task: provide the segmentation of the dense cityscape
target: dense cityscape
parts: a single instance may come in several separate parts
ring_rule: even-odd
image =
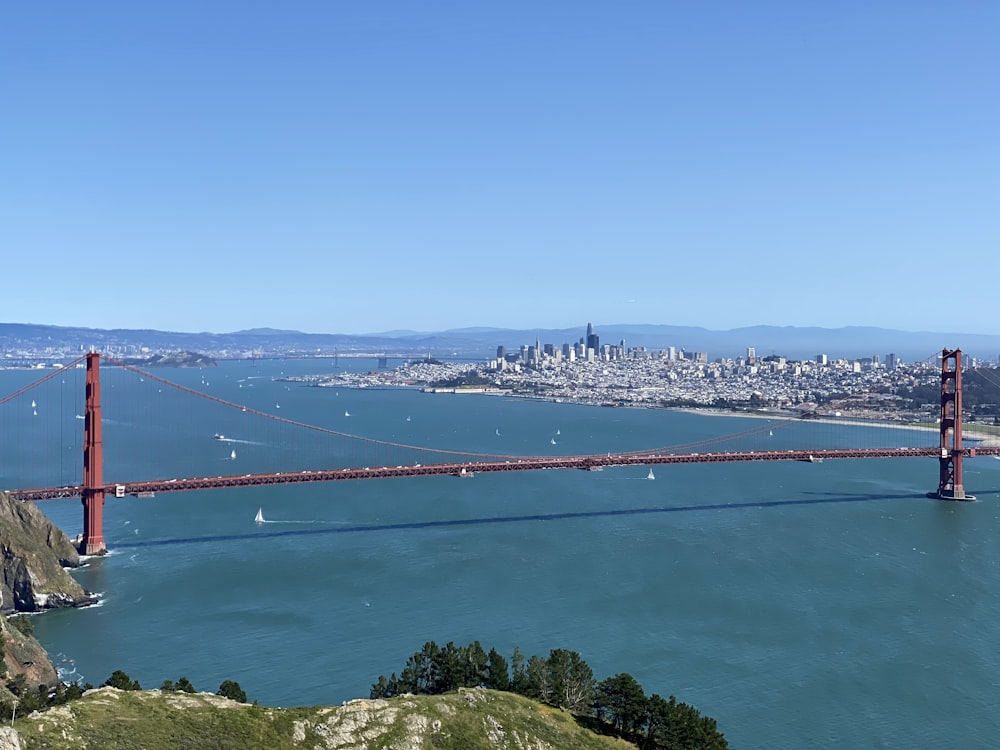
[[[820,353],[812,360],[790,360],[778,355],[759,357],[751,346],[742,357],[708,360],[708,354],[668,348],[653,351],[642,346],[627,347],[625,342],[604,345],[589,324],[586,335],[573,344],[525,344],[512,353],[499,346],[495,358],[475,365],[463,362],[413,361],[392,370],[375,370],[363,373],[344,372],[301,379],[321,386],[368,387],[421,387],[430,392],[501,394],[614,406],[673,406],[783,410],[806,414],[923,421],[934,418],[938,405],[940,365],[936,359],[908,364],[892,353],[855,359],[832,358]],[[998,413],[996,404],[970,398],[968,418],[994,420]],[[971,360],[966,366],[971,369],[979,364]]]

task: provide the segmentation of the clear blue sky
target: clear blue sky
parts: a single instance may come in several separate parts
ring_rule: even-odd
[[[217,332],[264,326],[321,333],[489,326],[528,328],[660,322],[723,329],[751,325],[871,325],[912,330],[1000,333],[1000,3],[963,1],[727,2],[253,2],[8,2],[0,15],[0,321]]]

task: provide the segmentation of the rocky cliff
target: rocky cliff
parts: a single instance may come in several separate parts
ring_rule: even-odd
[[[81,606],[95,601],[64,569],[81,565],[79,555],[69,538],[32,504],[14,501],[5,493],[0,493],[0,612],[36,612],[52,608]]]
[[[40,685],[54,686],[58,680],[58,675],[46,651],[36,639],[13,626],[7,618],[0,616],[0,656],[3,660],[0,669],[7,668],[0,679],[0,703],[10,704],[12,695],[5,684],[23,674],[25,688],[32,691]]]

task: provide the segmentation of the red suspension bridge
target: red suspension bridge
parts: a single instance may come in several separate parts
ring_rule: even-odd
[[[601,470],[610,467],[737,462],[782,461],[816,462],[833,459],[936,457],[939,464],[938,487],[930,496],[946,500],[970,500],[963,486],[962,459],[977,455],[1000,455],[1000,447],[969,448],[963,445],[961,350],[944,350],[941,354],[941,394],[938,430],[920,433],[935,443],[921,447],[902,447],[892,443],[863,447],[772,448],[760,438],[773,436],[773,431],[805,420],[760,423],[744,432],[670,447],[572,455],[520,455],[439,449],[361,436],[289,418],[218,397],[191,386],[181,385],[96,353],[89,353],[0,399],[0,404],[31,402],[31,423],[20,421],[4,429],[4,443],[26,445],[39,415],[33,393],[47,383],[66,384],[67,374],[86,372],[81,404],[72,417],[83,421],[82,444],[75,444],[79,423],[68,423],[66,404],[78,405],[80,388],[67,395],[60,386],[58,418],[49,420],[51,430],[59,433],[59,466],[65,466],[65,451],[83,450],[82,480],[6,491],[16,500],[32,501],[80,497],[85,511],[80,547],[83,554],[100,554],[106,550],[103,532],[104,498],[182,491],[400,477],[437,476],[467,477],[482,473],[517,472],[551,469]],[[220,474],[216,463],[163,468],[153,445],[150,473],[168,473],[162,479],[125,479],[126,467],[115,467],[116,482],[104,479],[104,424],[123,425],[102,413],[101,361],[161,394],[164,388],[189,396],[238,421],[254,416],[267,426],[260,440],[228,438],[217,432],[213,439],[232,447],[229,457],[235,462],[237,447],[266,443],[286,449],[273,466],[241,474]],[[197,422],[189,406],[158,411],[142,405],[134,421],[157,424],[172,418],[182,427]],[[306,462],[292,434],[306,433],[329,441]],[[28,460],[50,467],[56,460],[48,448]],[[137,442],[127,436],[118,440],[124,446]],[[111,382],[112,390],[122,384]]]

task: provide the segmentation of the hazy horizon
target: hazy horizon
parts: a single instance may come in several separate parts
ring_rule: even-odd
[[[987,283],[1000,272],[998,198],[1000,190],[1000,99],[983,94],[998,88],[1000,5],[985,3],[808,4],[789,2],[696,4],[640,2],[622,5],[557,0],[536,5],[426,3],[334,4],[158,3],[82,5],[56,0],[55,7],[21,4],[7,8],[0,71],[10,117],[0,151],[5,177],[0,183],[6,310],[42,324],[185,331],[266,327],[305,331],[449,330],[469,324],[515,329],[566,328],[588,321],[651,320],[721,331],[756,324],[835,328],[876,323],[890,329],[992,332],[995,318]]]

